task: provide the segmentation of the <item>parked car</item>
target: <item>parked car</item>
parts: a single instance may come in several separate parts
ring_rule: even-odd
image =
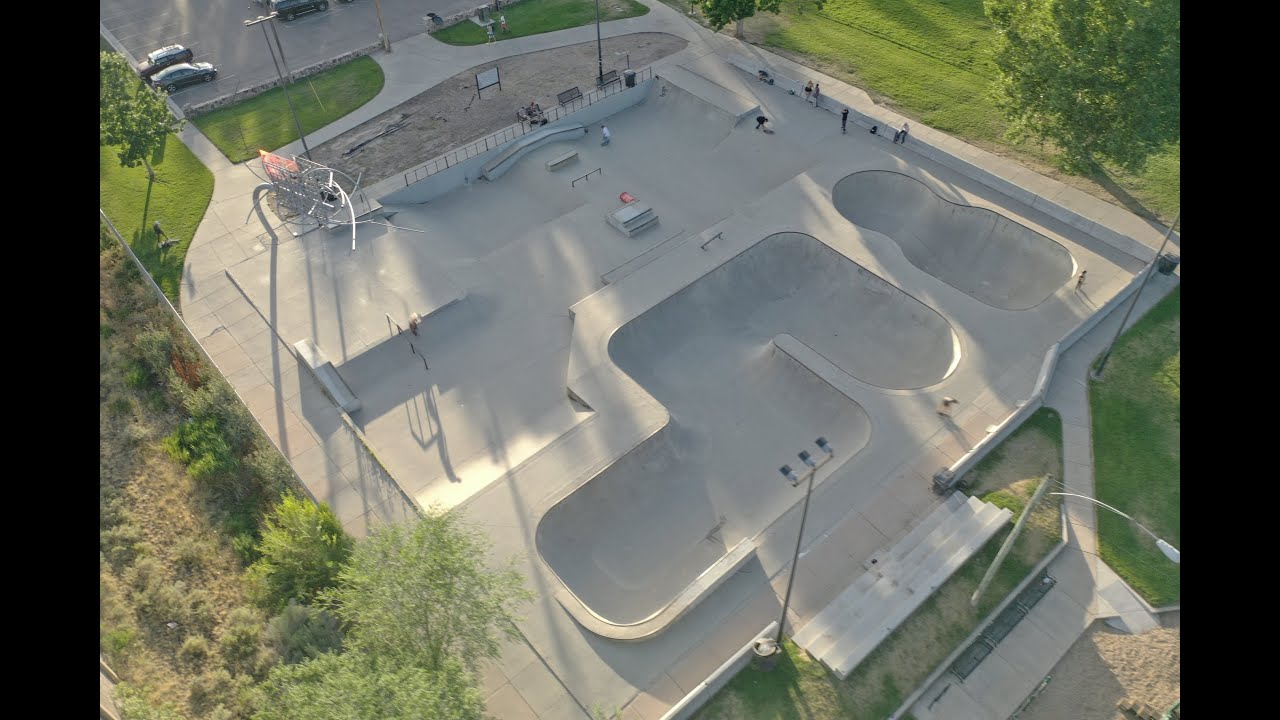
[[[148,79],[165,68],[180,63],[190,63],[194,57],[192,50],[181,45],[175,44],[164,47],[152,52],[147,55],[147,63],[138,70],[143,79]]]
[[[155,74],[151,79],[151,83],[155,86],[164,88],[172,93],[181,87],[202,82],[209,82],[215,79],[217,75],[217,69],[209,63],[199,62],[195,63],[184,63],[171,66]]]
[[[286,21],[293,21],[296,16],[310,12],[327,10],[328,6],[327,0],[271,0],[269,5],[270,9],[276,12]]]

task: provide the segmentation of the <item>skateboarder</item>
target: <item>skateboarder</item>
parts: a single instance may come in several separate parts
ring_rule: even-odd
[[[606,125],[602,124],[601,128],[602,140],[601,146],[606,146],[610,144],[611,140],[611,132]]]
[[[1085,283],[1087,272],[1087,270],[1082,270],[1078,277],[1077,282],[1075,288],[1076,291],[1080,291]]]
[[[756,118],[756,129],[764,131],[765,129],[765,125],[768,121],[767,117],[761,115]]]
[[[959,401],[951,397],[944,397],[941,402],[937,410],[938,415],[949,418],[951,417],[951,411],[950,409],[951,405],[958,404]]]

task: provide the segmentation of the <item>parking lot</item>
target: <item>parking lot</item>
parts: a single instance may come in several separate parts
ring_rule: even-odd
[[[218,70],[218,80],[179,90],[175,95],[181,104],[202,102],[273,78],[277,74],[261,28],[244,26],[242,22],[268,13],[266,7],[250,0],[241,0],[235,5],[223,6],[216,3],[172,3],[159,0],[100,0],[100,18],[103,26],[131,53],[133,62],[144,61],[148,52],[175,43],[192,48],[196,61],[212,63]],[[327,11],[304,14],[292,22],[278,21],[277,26],[286,61],[293,70],[378,42],[378,25],[373,0],[356,0],[348,5],[331,0]],[[481,0],[381,0],[383,21],[394,47],[395,42],[425,32],[424,18],[429,11],[446,16],[478,5]]]

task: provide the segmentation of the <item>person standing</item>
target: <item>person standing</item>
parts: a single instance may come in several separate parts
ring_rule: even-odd
[[[959,401],[951,397],[944,397],[941,402],[937,410],[938,415],[949,418],[951,417],[951,412],[950,408],[951,406],[959,403]]]
[[[1085,283],[1087,272],[1087,270],[1082,270],[1078,277],[1077,282],[1075,288],[1076,291],[1080,291]]]
[[[500,21],[501,31],[504,33],[510,33],[505,15],[503,13],[500,17]]]
[[[820,85],[815,82],[812,95],[813,104],[816,109],[819,105],[820,95]]]
[[[606,146],[610,144],[611,140],[611,132],[607,126],[602,124],[601,128],[602,140],[601,146]]]
[[[849,112],[848,108],[844,108],[841,113],[841,130],[842,134],[846,134],[847,121]]]
[[[909,127],[909,123],[904,122],[901,130],[896,132],[895,131],[894,142],[904,144],[907,138]]]
[[[487,38],[487,44],[495,42],[495,36],[492,24],[486,26]]]
[[[804,98],[806,102],[809,102],[809,99],[813,90],[813,82],[809,80],[804,88]]]

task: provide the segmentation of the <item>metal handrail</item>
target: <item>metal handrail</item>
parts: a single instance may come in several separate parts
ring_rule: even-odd
[[[461,162],[498,147],[531,131],[533,127],[521,122],[509,126],[488,136],[414,167],[404,172],[404,180],[406,186],[430,177]],[[560,106],[556,106],[542,112],[548,123],[557,121],[614,94],[631,89],[620,83],[611,83]],[[652,67],[648,66],[637,72],[637,83],[652,78]]]

